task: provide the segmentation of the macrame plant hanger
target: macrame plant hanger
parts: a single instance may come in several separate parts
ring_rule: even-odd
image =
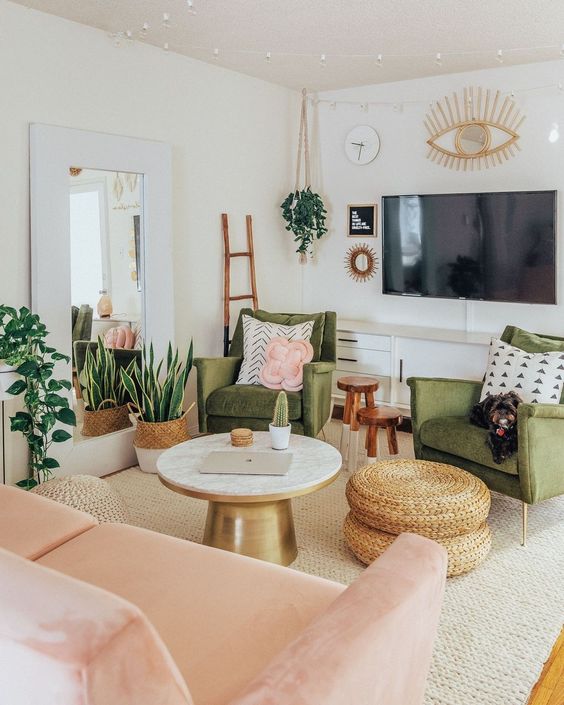
[[[302,94],[301,113],[296,168],[295,193],[300,192],[300,184],[302,156],[303,151],[304,163],[304,190],[311,187],[311,181],[310,158],[308,130],[307,101],[307,90],[303,87]],[[303,252],[299,253],[299,264],[307,264],[307,257],[306,253]]]

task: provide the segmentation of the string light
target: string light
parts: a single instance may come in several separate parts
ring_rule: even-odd
[[[383,66],[383,57],[381,53],[377,55],[376,64],[378,68],[382,68]]]
[[[142,39],[146,38],[149,28],[149,24],[148,22],[144,22],[140,31],[140,36]]]
[[[266,54],[265,58],[267,63],[270,64],[272,56],[270,51],[269,50]]]
[[[163,46],[164,51],[167,52],[169,51],[169,43],[167,42],[165,42]]]
[[[440,52],[437,52],[435,58],[435,64],[440,67],[441,65],[442,67],[442,57]]]
[[[163,12],[163,18],[162,23],[165,28],[170,28],[170,14],[165,12],[164,14]]]
[[[325,54],[321,54],[320,59],[320,66],[323,68],[327,67],[326,66],[326,56]]]
[[[186,0],[187,2],[188,9],[190,14],[195,15],[196,13],[194,6],[193,0]]]
[[[498,49],[496,56],[496,61],[500,64],[502,64],[504,60],[503,53],[504,52],[500,49]]]
[[[216,59],[216,61],[219,57],[219,50],[218,48],[214,48],[213,53],[214,59]]]

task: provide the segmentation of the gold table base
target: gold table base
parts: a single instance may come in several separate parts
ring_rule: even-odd
[[[295,534],[291,503],[290,499],[248,503],[238,503],[209,501],[203,544],[282,565],[287,566],[296,558],[298,552]]]

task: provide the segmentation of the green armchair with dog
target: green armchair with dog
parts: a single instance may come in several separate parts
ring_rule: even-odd
[[[469,419],[472,408],[479,401],[483,383],[476,381],[412,377],[407,382],[411,390],[411,407],[415,456],[421,459],[446,463],[465,469],[483,480],[490,489],[522,501],[522,545],[526,543],[528,506],[564,494],[564,391],[558,403],[548,404],[520,403],[517,415],[518,452],[497,465],[486,443],[488,430],[472,424]],[[564,352],[564,338],[529,333],[513,326],[506,326],[500,340],[528,353]]]

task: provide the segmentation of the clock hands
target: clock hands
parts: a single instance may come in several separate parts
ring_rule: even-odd
[[[351,144],[355,146],[358,146],[359,148],[358,160],[360,161],[362,149],[366,146],[364,142],[363,141],[361,142],[352,142]]]

